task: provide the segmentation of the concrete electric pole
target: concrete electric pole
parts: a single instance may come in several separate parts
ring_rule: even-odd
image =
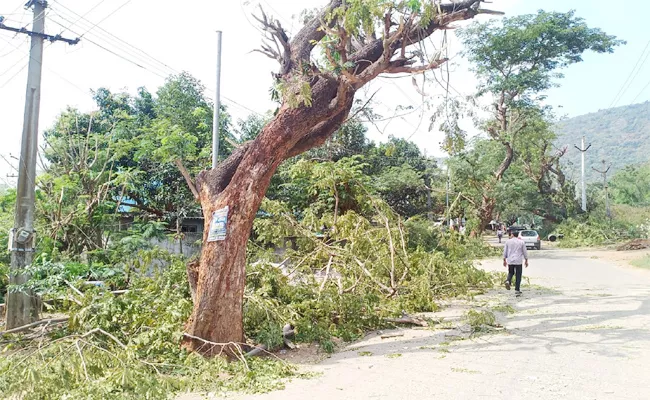
[[[23,285],[30,279],[23,269],[31,264],[35,245],[34,232],[35,188],[37,154],[38,148],[38,126],[40,102],[43,49],[43,40],[62,41],[72,44],[78,43],[79,39],[64,39],[60,35],[52,36],[44,33],[46,0],[29,0],[25,6],[27,8],[33,7],[33,26],[31,31],[23,28],[6,27],[0,18],[0,29],[25,34],[31,36],[31,43],[22,137],[17,189],[14,228],[10,231],[9,245],[11,253],[11,264],[9,278],[9,285]],[[18,290],[8,292],[6,303],[6,329],[16,328],[38,320],[38,298],[28,290]]]
[[[591,144],[585,148],[585,138],[583,135],[581,142],[581,147],[573,146],[581,152],[581,182],[582,202],[581,207],[582,205],[582,211],[585,212],[587,211],[586,198],[586,194],[585,171],[585,154],[587,150],[591,147]]]
[[[606,212],[607,218],[611,220],[611,214],[608,195],[608,191],[607,174],[608,172],[611,168],[611,164],[605,168],[606,161],[602,160],[604,170],[599,170],[595,168],[591,168],[595,171],[601,174],[603,178],[603,182],[604,186],[606,203]]]
[[[213,124],[212,163],[212,169],[217,168],[219,148],[219,134],[220,112],[220,86],[221,64],[221,52],[222,32],[217,30],[217,54],[216,77],[216,90],[214,107]]]

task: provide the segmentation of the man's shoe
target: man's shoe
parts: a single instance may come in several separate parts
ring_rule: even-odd
[[[523,293],[519,290],[516,290],[515,293],[516,295],[520,295]]]
[[[511,283],[509,281],[505,281],[504,284],[505,284],[505,288],[508,290],[512,289],[511,288]]]

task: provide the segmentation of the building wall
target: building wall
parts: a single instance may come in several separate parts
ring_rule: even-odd
[[[162,240],[152,240],[153,245],[166,250],[174,254],[181,254],[181,246],[182,248],[182,254],[189,257],[200,252],[201,248],[202,232],[200,233],[184,233],[184,237],[181,242],[182,246],[179,245],[179,241],[173,237],[168,237]]]

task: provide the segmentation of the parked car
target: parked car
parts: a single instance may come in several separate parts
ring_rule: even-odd
[[[517,237],[521,231],[523,231],[527,230],[527,227],[523,226],[511,225],[513,226],[511,226],[507,228],[507,232],[512,232],[513,234],[513,235]]]
[[[531,230],[523,230],[519,232],[518,237],[524,241],[527,247],[534,248],[540,251],[541,247],[541,239],[537,231]]]

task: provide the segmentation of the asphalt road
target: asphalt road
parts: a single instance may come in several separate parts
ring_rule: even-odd
[[[535,400],[578,399],[650,399],[650,271],[618,266],[594,258],[591,252],[531,251],[531,266],[523,272],[530,278],[531,285],[523,287],[523,297],[515,297],[513,291],[499,290],[481,300],[486,304],[510,304],[517,312],[510,314],[500,314],[506,330],[464,340],[454,340],[463,336],[462,332],[421,330],[404,330],[404,337],[383,340],[373,335],[311,368],[322,374],[312,379],[299,379],[288,383],[285,390],[262,395],[233,397],[245,399],[319,400],[324,399],[525,399]],[[483,262],[483,269],[504,271],[499,260]],[[453,306],[448,312],[451,317],[454,313]]]

